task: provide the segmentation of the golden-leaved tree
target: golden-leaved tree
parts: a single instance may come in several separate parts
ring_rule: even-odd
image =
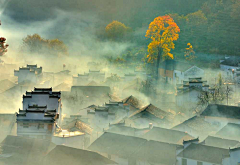
[[[124,24],[118,21],[113,21],[107,25],[105,29],[107,37],[110,39],[115,40],[119,40],[124,38],[128,31],[129,32],[130,30],[131,29]]]
[[[190,61],[195,59],[196,58],[195,54],[195,50],[194,52],[193,47],[191,43],[188,43],[187,46],[185,53],[185,55],[184,55],[186,60]]]
[[[2,56],[7,52],[7,48],[9,45],[5,43],[6,39],[7,38],[1,37],[0,38],[0,56]],[[1,21],[0,24],[1,26]]]
[[[148,46],[148,52],[147,59],[148,57],[148,62],[155,62],[156,60],[156,69],[157,79],[159,75],[158,71],[159,65],[161,59],[162,58],[160,57],[174,59],[173,54],[170,53],[171,50],[175,48],[175,43],[174,45],[173,41],[176,41],[179,37],[178,33],[180,32],[180,28],[178,26],[174,21],[169,15],[164,15],[166,16],[160,16],[155,18],[153,22],[151,22],[145,36],[151,39],[151,43]]]

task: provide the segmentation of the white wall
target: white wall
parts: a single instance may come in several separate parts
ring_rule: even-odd
[[[187,165],[197,165],[198,160],[197,162],[197,160],[187,159]],[[177,161],[176,165],[182,165],[182,158],[181,157],[177,157]],[[205,162],[203,162],[203,165],[219,165],[217,164]]]
[[[54,126],[54,123],[28,123],[28,127],[26,128],[24,128],[24,122],[18,122],[17,125],[17,135],[20,136],[26,136],[35,137],[42,136],[43,139],[47,137],[45,136],[49,136],[52,135],[53,130]],[[39,128],[39,124],[44,124],[44,128]],[[52,130],[48,130],[48,125],[52,125]],[[26,127],[26,124],[25,125]]]

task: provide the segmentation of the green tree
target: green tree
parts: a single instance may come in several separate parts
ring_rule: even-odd
[[[115,41],[123,39],[127,34],[130,30],[131,29],[124,24],[118,21],[114,21],[110,23],[106,26],[106,28],[105,29],[107,37],[109,38],[107,39],[115,40]]]

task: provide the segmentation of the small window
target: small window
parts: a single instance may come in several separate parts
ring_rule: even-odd
[[[187,165],[187,159],[182,159],[182,165]]]
[[[203,162],[197,162],[197,165],[203,165]]]

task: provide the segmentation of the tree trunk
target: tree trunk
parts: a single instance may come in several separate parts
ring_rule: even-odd
[[[156,75],[157,73],[156,77],[157,81],[159,78],[159,67],[161,59],[161,57],[162,53],[161,48],[158,48],[157,62],[156,69]]]

